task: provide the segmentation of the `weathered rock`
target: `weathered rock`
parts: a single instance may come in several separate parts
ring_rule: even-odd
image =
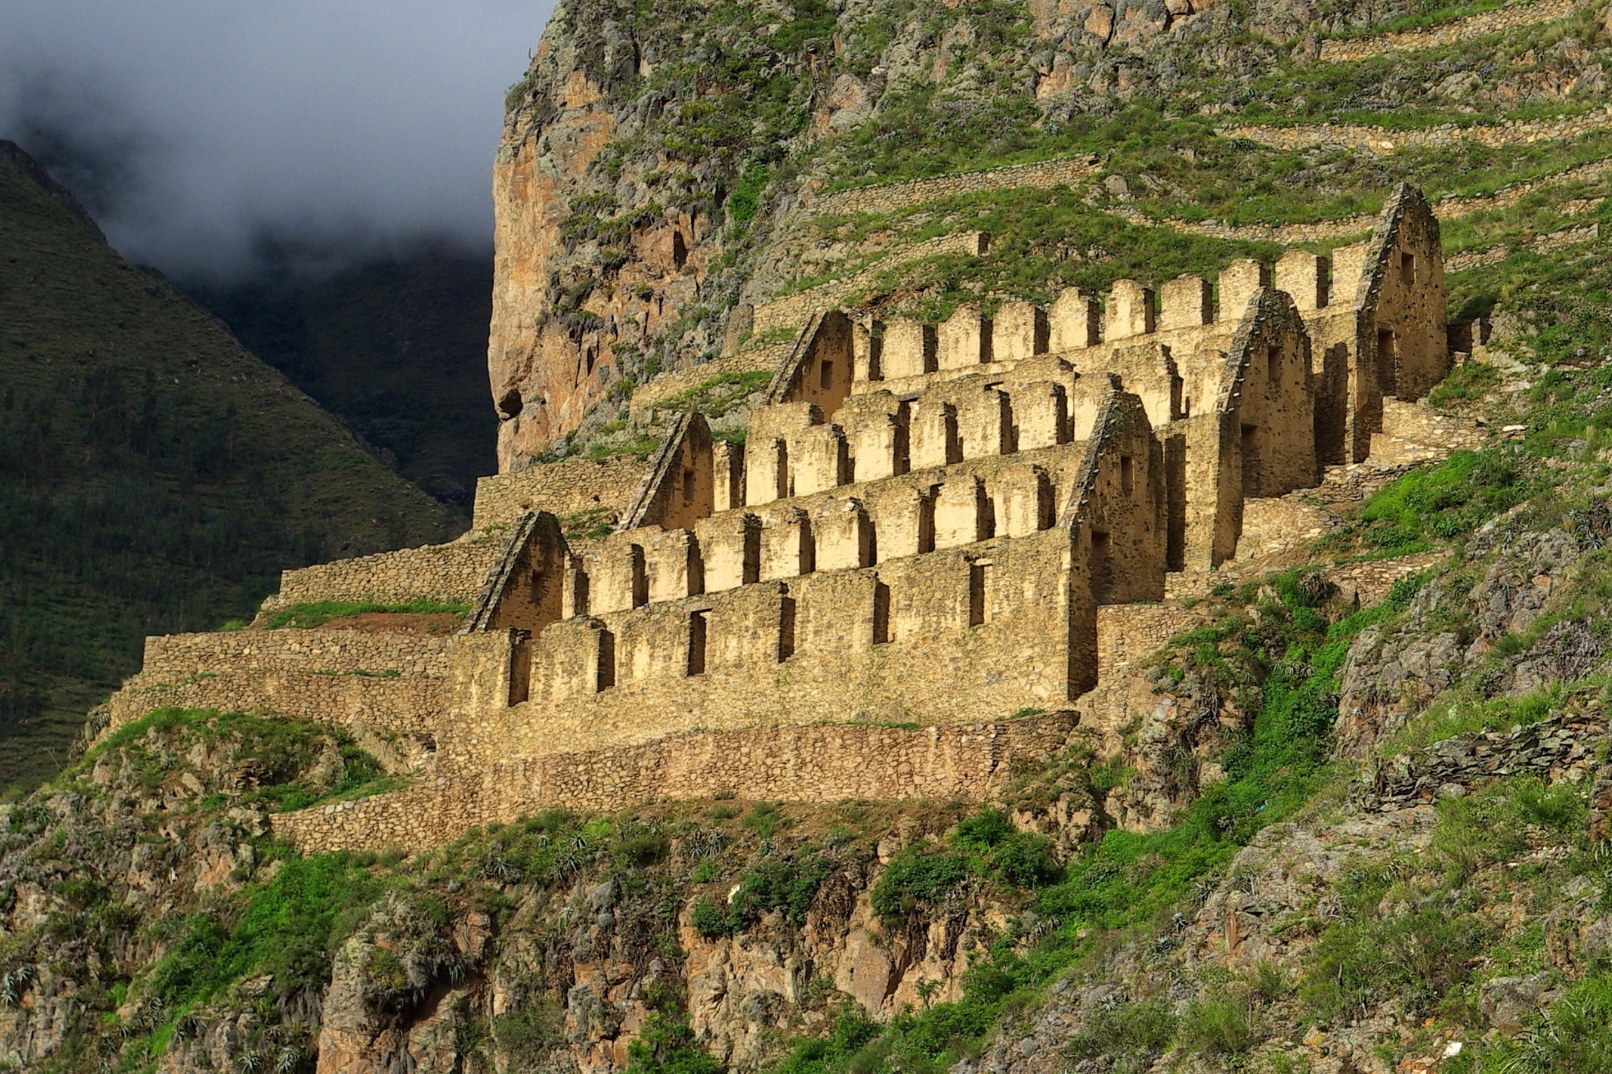
[[[1497,977],[1485,982],[1479,990],[1479,1007],[1497,1030],[1508,1036],[1516,1035],[1525,1028],[1527,1016],[1538,1013],[1546,1004],[1542,998],[1549,981],[1548,975],[1541,973],[1520,977]]]

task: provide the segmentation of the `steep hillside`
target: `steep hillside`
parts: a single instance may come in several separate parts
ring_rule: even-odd
[[[266,277],[235,286],[194,290],[196,299],[222,319],[252,353],[284,373],[328,411],[342,418],[370,443],[390,454],[403,475],[442,501],[467,512],[476,479],[494,470],[495,419],[487,395],[485,360],[492,280],[488,261],[441,246],[427,246],[349,268],[328,277],[305,277],[291,268],[267,270]]]
[[[941,313],[964,297],[1045,297],[1066,283],[1101,291],[1117,277],[1155,283],[1295,240],[1322,249],[1361,237],[1394,181],[1409,180],[1434,197],[1462,198],[1449,252],[1498,263],[1519,240],[1569,227],[1604,180],[1608,144],[1605,6],[1542,2],[1495,11],[1496,4],[1280,3],[1057,3],[654,5],[582,0],[559,9],[524,80],[512,88],[495,175],[497,250],[490,361],[502,470],[624,418],[653,423],[654,381],[673,370],[678,391],[714,376],[769,369],[812,305],[873,301]],[[864,186],[1036,161],[1005,175],[857,193]],[[1506,268],[1456,283],[1474,307],[1493,301]],[[962,241],[970,231],[990,234],[987,249]]]
[[[453,530],[453,515],[402,479],[286,380],[244,351],[220,325],[161,278],[119,259],[72,198],[8,142],[0,154],[0,542],[0,783],[32,783],[59,767],[86,711],[136,667],[144,634],[211,627],[249,614],[286,566],[441,538]]]

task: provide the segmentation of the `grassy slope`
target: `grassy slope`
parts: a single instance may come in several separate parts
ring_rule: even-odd
[[[160,278],[124,262],[89,225],[52,197],[11,159],[0,156],[0,442],[0,770],[0,783],[35,781],[56,767],[84,712],[137,667],[142,635],[208,627],[251,610],[285,567],[448,537],[454,517],[371,455],[311,400],[240,347],[217,322]]]
[[[485,360],[490,313],[491,267],[487,259],[433,247],[395,258],[375,260],[326,279],[310,281],[292,275],[223,289],[197,291],[196,298],[220,317],[252,352],[290,377],[324,407],[350,423],[368,441],[395,454],[400,472],[443,501],[467,510],[477,477],[493,472],[496,421],[488,399]]]

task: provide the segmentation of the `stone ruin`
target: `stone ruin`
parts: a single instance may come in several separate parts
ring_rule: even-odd
[[[458,542],[289,571],[266,609],[313,600],[460,600],[474,609],[456,636],[264,629],[147,639],[144,669],[110,703],[114,729],[164,705],[250,710],[338,723],[416,778],[401,790],[274,817],[276,831],[309,849],[426,844],[553,805],[605,811],[647,800],[734,796],[800,800],[987,796],[1015,756],[1042,756],[1064,743],[1115,646],[1099,644],[1099,607],[1162,601],[1171,574],[1211,571],[1236,557],[1246,504],[1318,484],[1324,467],[1365,460],[1388,400],[1417,400],[1448,372],[1445,287],[1437,221],[1420,193],[1401,187],[1368,240],[1323,258],[1293,249],[1273,265],[1236,261],[1211,282],[1190,276],[1150,289],[1122,280],[1101,300],[1071,288],[1046,307],[1014,300],[988,315],[965,305],[939,325],[832,310],[811,318],[737,443],[715,438],[698,413],[681,417],[647,467],[574,461],[486,479],[478,490],[476,529]],[[591,509],[617,520],[607,536],[566,537],[561,520]]]

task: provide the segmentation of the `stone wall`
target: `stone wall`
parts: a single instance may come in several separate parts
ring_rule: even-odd
[[[842,277],[793,294],[755,305],[752,326],[755,333],[765,335],[787,328],[797,328],[816,312],[841,306],[850,298],[865,292],[898,267],[941,254],[982,254],[988,245],[988,237],[980,232],[969,231],[949,234],[921,241],[888,254],[872,264]]]
[[[323,806],[271,818],[276,837],[291,840],[306,853],[350,849],[438,845],[476,823],[506,822],[556,804],[589,812],[610,812],[646,802],[707,798],[722,792],[741,799],[828,802],[852,799],[984,800],[993,793],[1016,760],[1036,761],[1061,748],[1079,721],[1075,712],[1063,711],[984,723],[913,729],[853,723],[684,734],[641,744],[499,764],[482,775],[425,776],[414,786],[382,796]]]
[[[1047,188],[1062,184],[1074,186],[1098,173],[1101,164],[1095,155],[1042,162],[1006,166],[938,177],[858,188],[820,196],[808,208],[815,215],[849,215],[892,212],[943,198],[984,192],[1028,187]]]
[[[1388,153],[1409,147],[1472,144],[1494,147],[1503,147],[1549,140],[1568,139],[1612,127],[1612,105],[1575,115],[1551,119],[1526,120],[1518,119],[1495,124],[1474,124],[1465,126],[1442,124],[1434,127],[1397,129],[1370,125],[1322,124],[1289,127],[1273,126],[1244,126],[1222,129],[1222,137],[1246,139],[1280,149],[1297,149],[1323,145],[1332,145],[1378,153]]]
[[[159,636],[146,638],[141,676],[148,679],[169,680],[226,668],[233,670],[287,670],[320,673],[404,674],[413,676],[446,677],[451,673],[453,638],[343,630],[287,630],[256,630]]]
[[[1228,224],[1213,220],[1191,221],[1175,218],[1157,219],[1129,206],[1111,206],[1105,210],[1134,224],[1153,227],[1162,226],[1180,232],[1237,241],[1262,242],[1291,246],[1332,243],[1341,239],[1363,237],[1374,228],[1379,215],[1367,213],[1357,214],[1335,220],[1284,224]],[[1436,214],[1443,221],[1512,207],[1536,192],[1600,177],[1612,170],[1612,159],[1593,160],[1533,179],[1514,182],[1488,195],[1446,195],[1434,203]],[[1452,272],[1470,266],[1471,253],[1460,253],[1446,259],[1447,268]],[[1571,207],[1565,205],[1558,208],[1565,212]]]
[[[698,388],[717,377],[729,374],[773,372],[790,352],[793,342],[783,342],[768,345],[751,347],[688,368],[661,374],[634,390],[628,407],[635,417],[648,417],[653,410],[664,407],[677,397]]]
[[[1360,607],[1371,607],[1386,598],[1395,584],[1402,579],[1439,565],[1449,559],[1450,553],[1443,549],[1414,555],[1329,565],[1325,570],[1326,578],[1339,588],[1341,595],[1347,600],[1357,601]]]
[[[315,673],[283,670],[224,671],[199,673],[172,681],[153,681],[136,677],[109,700],[111,729],[123,726],[158,708],[175,707],[252,713],[396,733],[434,735],[442,730],[455,698],[449,680],[410,676],[389,677],[350,672]]]
[[[649,461],[629,455],[617,455],[602,461],[580,458],[567,459],[555,463],[535,464],[517,471],[481,478],[477,485],[472,527],[477,531],[496,524],[506,524],[530,511],[547,511],[563,518],[599,508],[617,515],[624,510],[650,471]]]
[[[1100,676],[1104,679],[1156,653],[1176,634],[1187,628],[1193,617],[1187,609],[1175,604],[1126,604],[1100,606],[1097,615],[1098,660]]]
[[[1439,741],[1417,752],[1384,759],[1373,758],[1351,790],[1351,800],[1362,809],[1374,811],[1402,808],[1466,793],[1472,785],[1503,776],[1538,775],[1553,782],[1564,779],[1576,782],[1589,778],[1596,763],[1596,744],[1608,733],[1605,715],[1590,716],[1577,712],[1562,712],[1539,722],[1505,731],[1481,732]]]
[[[1084,590],[1084,564],[1073,563],[1070,534],[1056,528],[1030,537],[992,541],[895,560],[875,568],[836,571],[565,620],[547,628],[531,642],[528,703],[465,706],[455,723],[455,750],[484,748],[486,763],[508,756],[540,756],[691,731],[811,723],[839,714],[865,719],[953,723],[1001,717],[1019,706],[1063,706],[1096,678],[1095,619],[1090,602],[1071,595]]]
[[[1435,26],[1359,39],[1336,39],[1322,42],[1319,58],[1324,62],[1355,61],[1410,51],[1429,49],[1483,37],[1517,30],[1566,17],[1584,6],[1583,0],[1539,0],[1533,3],[1512,4],[1499,9],[1480,13]]]
[[[456,542],[364,556],[282,572],[279,592],[264,601],[260,614],[298,604],[333,601],[391,604],[420,600],[467,605],[475,601],[490,569],[497,563],[502,550],[501,540],[462,538]]]

